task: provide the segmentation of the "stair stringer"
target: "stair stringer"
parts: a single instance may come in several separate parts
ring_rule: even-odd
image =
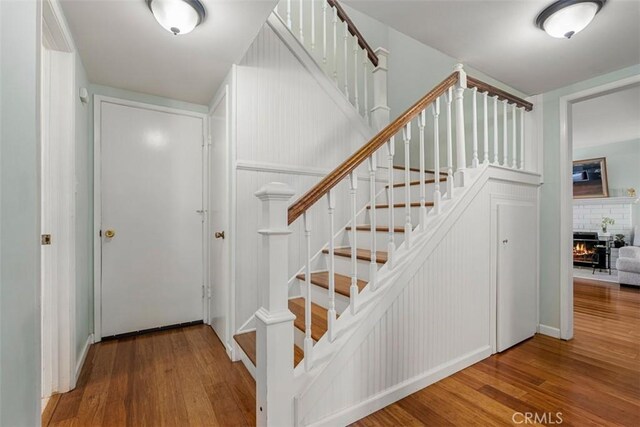
[[[397,264],[381,282],[381,287],[370,295],[370,300],[354,318],[347,312],[341,323],[346,326],[339,332],[339,337],[331,344],[324,337],[315,348],[314,369],[306,373],[297,370],[297,389],[295,401],[295,417],[298,425],[344,425],[363,417],[489,356],[491,352],[490,281],[490,179],[539,184],[538,175],[491,166],[484,166],[472,172],[471,184],[463,189],[455,189],[455,197],[440,215],[431,217],[426,231],[416,234],[412,248],[407,251],[398,251]]]

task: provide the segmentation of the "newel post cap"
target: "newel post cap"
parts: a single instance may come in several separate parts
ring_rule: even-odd
[[[386,48],[379,47],[374,50],[374,52],[378,59],[378,65],[374,68],[376,69],[380,69],[387,70],[388,68],[388,60],[389,52]]]
[[[287,201],[291,199],[295,192],[290,186],[284,183],[278,182],[272,182],[263,186],[261,189],[254,193],[256,197],[263,201],[268,201],[272,200],[279,201]]]
[[[454,66],[454,72],[458,72],[459,74],[458,88],[467,88],[467,75],[465,71],[464,70],[463,64],[459,63]]]

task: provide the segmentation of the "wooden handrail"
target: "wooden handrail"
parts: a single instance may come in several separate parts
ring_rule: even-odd
[[[366,41],[346,12],[338,2],[338,0],[326,0],[328,4],[336,9],[339,19],[347,24],[348,30],[357,40],[360,47],[367,51],[367,55],[372,64],[377,68],[378,62],[378,58],[373,50]]]
[[[288,225],[293,222],[372,155],[395,135],[407,124],[416,117],[433,102],[459,81],[459,73],[455,71],[391,123],[383,129],[367,143],[336,168],[288,208]]]
[[[472,77],[467,77],[467,83],[468,87],[476,87],[479,92],[485,92],[492,96],[496,96],[500,100],[507,100],[507,102],[523,108],[527,111],[531,111],[533,108],[533,104],[523,99],[509,93],[494,86],[488,84]]]

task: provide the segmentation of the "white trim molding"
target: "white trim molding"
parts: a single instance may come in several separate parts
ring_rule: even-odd
[[[87,338],[82,350],[79,358],[76,364],[75,371],[75,383],[77,383],[83,367],[90,348],[94,341],[94,335],[90,334]]]
[[[560,338],[567,340],[573,338],[573,260],[572,256],[573,234],[573,206],[574,202],[572,184],[573,147],[572,134],[572,106],[577,103],[622,90],[640,84],[640,75],[630,77],[563,96],[559,100],[560,128],[560,227],[560,248],[561,252],[560,269]]]
[[[553,327],[541,324],[539,324],[538,327],[538,333],[544,335],[549,336],[555,338],[561,338],[560,329],[558,328]]]

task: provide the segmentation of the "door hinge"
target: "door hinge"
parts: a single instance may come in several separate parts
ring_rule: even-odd
[[[202,285],[202,296],[203,300],[205,296],[205,287],[206,286]]]
[[[51,245],[51,234],[42,234],[41,237],[41,245]]]

